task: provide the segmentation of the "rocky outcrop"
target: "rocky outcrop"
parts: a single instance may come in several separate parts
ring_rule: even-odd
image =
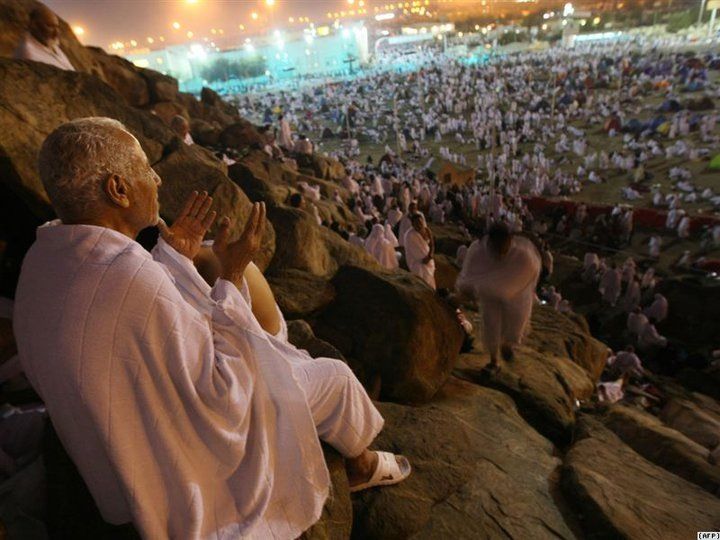
[[[323,449],[330,474],[331,485],[330,492],[319,521],[301,535],[300,540],[344,540],[349,538],[351,533],[353,520],[353,513],[348,480],[342,456],[333,449],[323,444]]]
[[[711,451],[720,446],[720,412],[711,410],[712,405],[718,405],[710,400],[704,407],[691,400],[676,397],[669,400],[658,416],[665,424],[682,433],[692,440]]]
[[[341,360],[345,360],[341,352],[330,344],[316,337],[311,327],[306,321],[300,319],[287,322],[289,342],[298,348],[307,351],[309,355],[315,358],[321,357],[326,358],[332,358]]]
[[[720,529],[720,500],[697,486],[647,461],[596,420],[583,417],[578,431],[579,441],[569,451],[564,462],[562,480],[563,490],[568,500],[572,501],[580,515],[586,533],[592,538],[625,538],[642,539],[694,537],[697,531],[715,531]]]
[[[647,460],[701,487],[710,493],[720,495],[720,467],[709,462],[709,450],[677,431],[666,426],[657,418],[641,410],[622,405],[614,405],[603,417],[604,424],[612,430],[629,446]]]
[[[463,337],[452,308],[438,299],[434,292],[417,278],[406,273],[378,273],[352,266],[343,266],[331,281],[337,297],[316,319],[314,326],[317,335],[337,347],[355,366],[366,386],[372,386],[379,378],[382,399],[401,402],[420,403],[428,401],[442,385],[449,375],[458,356]]]
[[[534,306],[531,324],[531,331],[524,342],[525,345],[541,354],[569,358],[585,370],[593,381],[597,381],[606,364],[607,356],[607,346],[593,337],[586,321],[581,315],[560,313],[548,306]]]
[[[280,309],[287,318],[305,318],[313,316],[329,305],[335,299],[335,290],[327,280],[309,273],[294,269],[286,269],[279,272],[269,274],[267,278]]]
[[[567,539],[579,537],[577,527],[558,493],[557,472],[561,464],[552,445],[532,429],[517,413],[511,399],[501,393],[450,378],[431,404],[415,407],[386,403],[378,405],[387,423],[375,444],[379,448],[402,452],[413,465],[413,473],[405,482],[393,487],[369,491],[354,497],[355,522],[354,538],[560,538]]]
[[[503,364],[500,371],[492,375],[481,370],[488,361],[487,355],[471,354],[463,354],[458,364],[457,375],[482,385],[500,390],[514,399],[520,412],[526,420],[541,433],[560,445],[566,444],[571,440],[576,418],[576,412],[580,401],[589,399],[594,391],[594,384],[586,372],[567,357],[558,357],[540,353],[527,347],[517,347],[514,361]]]

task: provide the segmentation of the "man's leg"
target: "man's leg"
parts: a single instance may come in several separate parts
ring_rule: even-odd
[[[339,360],[319,358],[313,360],[293,365],[293,373],[300,386],[304,391],[320,438],[338,450],[346,459],[346,467],[351,486],[368,480],[377,466],[377,454],[369,451],[368,447],[383,427],[384,421],[362,386],[348,366]]]

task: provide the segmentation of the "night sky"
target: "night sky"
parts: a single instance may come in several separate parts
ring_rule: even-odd
[[[254,10],[263,16],[273,12],[273,27],[290,27],[288,17],[309,17],[317,23],[327,21],[326,13],[331,10],[349,9],[348,0],[276,0],[273,9],[266,7],[264,0],[194,0],[194,4],[185,0],[46,0],[45,3],[72,26],[81,25],[87,33],[80,38],[84,43],[107,48],[110,42],[135,40],[142,44],[149,37],[163,36],[169,40],[180,41],[189,29],[198,37],[209,36],[212,28],[239,33],[239,25],[244,24],[249,32],[260,24],[251,20],[250,14]],[[175,20],[182,25],[181,30],[173,30],[171,25]]]

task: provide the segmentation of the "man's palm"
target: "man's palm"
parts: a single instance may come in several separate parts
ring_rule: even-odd
[[[193,192],[188,198],[182,212],[169,228],[162,220],[158,224],[161,232],[162,238],[177,251],[192,260],[198,253],[206,233],[216,218],[216,211],[210,211],[212,200],[205,191],[200,194]]]

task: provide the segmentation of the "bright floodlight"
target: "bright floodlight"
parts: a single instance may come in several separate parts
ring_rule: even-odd
[[[270,7],[274,6],[275,4],[275,0],[265,0],[266,5]]]
[[[251,14],[251,18],[254,20],[258,20],[259,17],[257,12],[252,12]]]
[[[83,27],[81,26],[74,26],[72,29],[74,33],[77,37],[83,36],[85,33],[85,31]]]
[[[186,3],[189,4],[197,4],[198,2],[198,0],[186,0]]]
[[[394,13],[383,13],[375,16],[375,20],[378,21],[382,21],[394,19],[395,15]]]
[[[179,30],[181,27],[180,23],[176,21],[172,23],[172,27],[176,30]]]
[[[572,3],[566,3],[564,6],[563,12],[563,16],[566,17],[573,15],[574,11],[574,7],[573,7]]]

